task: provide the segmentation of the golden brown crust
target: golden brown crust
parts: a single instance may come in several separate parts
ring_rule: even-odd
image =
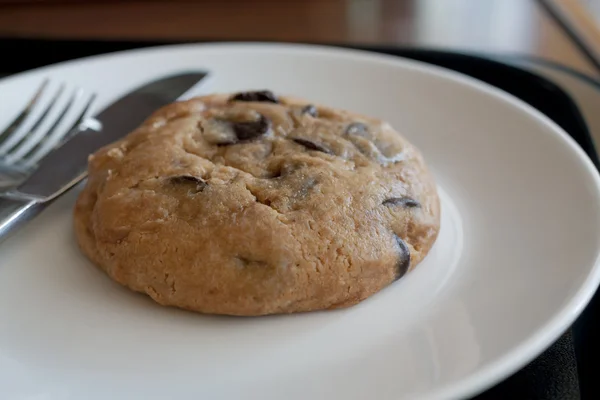
[[[81,250],[113,279],[133,290],[149,294],[158,303],[206,313],[249,315],[298,312],[351,306],[381,290],[403,274],[403,250],[410,250],[410,269],[414,268],[430,250],[439,232],[440,206],[434,181],[419,151],[384,122],[344,111],[318,106],[315,118],[302,99],[280,98],[280,103],[229,101],[229,94],[217,94],[175,103],[156,111],[142,126],[120,141],[105,147],[90,157],[88,181],[74,208],[74,227]]]

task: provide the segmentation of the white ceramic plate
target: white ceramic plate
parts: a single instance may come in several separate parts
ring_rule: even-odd
[[[0,126],[11,120],[45,76],[100,93],[97,106],[103,106],[130,88],[163,74],[191,68],[209,68],[213,78],[190,93],[265,88],[387,119],[421,149],[439,182],[443,216],[440,237],[430,255],[415,271],[365,302],[345,310],[256,318],[210,317],[162,307],[110,281],[78,252],[71,229],[71,211],[77,191],[67,194],[0,247],[0,384],[3,399],[91,400],[118,399],[363,399],[454,398],[474,395],[512,373],[539,354],[571,324],[596,289],[599,281],[600,183],[596,170],[576,144],[550,120],[511,96],[456,73],[398,58],[320,47],[246,44],[190,45],[134,51],[86,59],[40,69],[0,81]]]

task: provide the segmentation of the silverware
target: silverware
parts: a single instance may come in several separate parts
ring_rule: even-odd
[[[207,76],[207,72],[190,72],[164,77],[137,88],[110,105],[92,118],[86,118],[78,126],[66,133],[67,139],[57,148],[49,152],[37,162],[35,168],[22,183],[10,190],[0,194],[0,241],[4,240],[18,227],[32,218],[47,205],[85,178],[87,170],[87,162],[88,156],[103,146],[120,139],[138,126],[155,110],[176,100],[194,85]]]
[[[69,138],[67,134],[77,132],[74,128],[78,126],[84,119],[95,98],[95,94],[86,94],[80,89],[72,90],[70,96],[65,96],[65,85],[63,84],[53,91],[49,100],[44,100],[44,94],[48,93],[49,80],[44,80],[22,111],[0,134],[0,190],[15,186],[24,181],[28,174],[34,170],[38,161],[65,140]],[[68,125],[67,130],[63,125]]]

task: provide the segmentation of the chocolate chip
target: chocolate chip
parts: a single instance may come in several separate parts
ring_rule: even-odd
[[[229,112],[206,119],[199,122],[199,127],[204,139],[209,143],[214,145],[221,146],[231,145],[243,141],[254,139],[269,132],[271,125],[271,121],[267,118],[256,111],[250,110],[250,112]]]
[[[298,138],[292,138],[293,141],[301,145],[310,150],[313,150],[323,152],[327,154],[332,154],[331,150],[321,145],[306,139]]]
[[[299,189],[296,194],[298,198],[305,198],[313,188],[315,188],[319,183],[318,179],[317,179],[313,177],[310,177],[305,180],[302,183]]]
[[[270,171],[266,174],[266,178],[270,179],[274,179],[282,177],[282,171],[283,170],[279,169],[274,171]]]
[[[399,247],[399,258],[396,265],[396,269],[397,273],[396,280],[399,279],[406,274],[410,266],[411,257],[410,250],[408,246],[404,240],[402,240],[399,236],[395,235],[396,241]]]
[[[236,136],[239,141],[244,141],[254,139],[265,134],[269,131],[271,124],[270,120],[265,117],[262,114],[257,121],[243,122],[232,122],[231,125]]]
[[[268,267],[268,263],[263,261],[256,260],[239,256],[235,258],[239,261],[238,262],[241,267]]]
[[[366,138],[370,138],[368,127],[363,123],[359,122],[353,122],[346,127],[345,132],[346,134],[356,136],[360,136]]]
[[[318,111],[316,107],[314,105],[310,104],[305,106],[301,109],[301,114],[307,114],[315,118],[318,117]]]
[[[401,197],[397,198],[390,198],[383,201],[382,204],[388,206],[400,206],[408,208],[412,208],[421,207],[420,203],[416,200],[409,197]]]
[[[260,91],[243,92],[233,95],[230,99],[230,101],[235,101],[258,102],[264,102],[279,103],[279,101],[274,93],[268,90],[264,90]]]
[[[194,176],[188,175],[184,175],[180,176],[170,177],[170,182],[177,185],[184,184],[195,185],[195,189],[196,193],[201,192],[205,189],[208,184],[202,179]]]

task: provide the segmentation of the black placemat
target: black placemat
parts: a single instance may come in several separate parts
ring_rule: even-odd
[[[572,136],[598,167],[600,163],[585,121],[572,99],[558,86],[547,79],[533,73],[488,58],[450,52],[405,48],[346,46],[354,48],[410,58],[448,68],[471,76],[508,92],[530,104],[552,119]],[[598,299],[594,300],[575,325],[575,333],[571,328],[556,342],[542,354],[523,369],[492,388],[477,396],[472,400],[514,399],[573,400],[583,398],[595,398],[594,382],[590,382],[594,353],[587,346],[594,338],[586,333],[595,320],[593,311],[597,308]],[[24,39],[0,39],[0,54],[9,55],[0,62],[0,73],[14,73],[66,60],[121,50],[165,44],[170,43],[160,42],[56,41]],[[580,381],[579,376],[587,377]]]

